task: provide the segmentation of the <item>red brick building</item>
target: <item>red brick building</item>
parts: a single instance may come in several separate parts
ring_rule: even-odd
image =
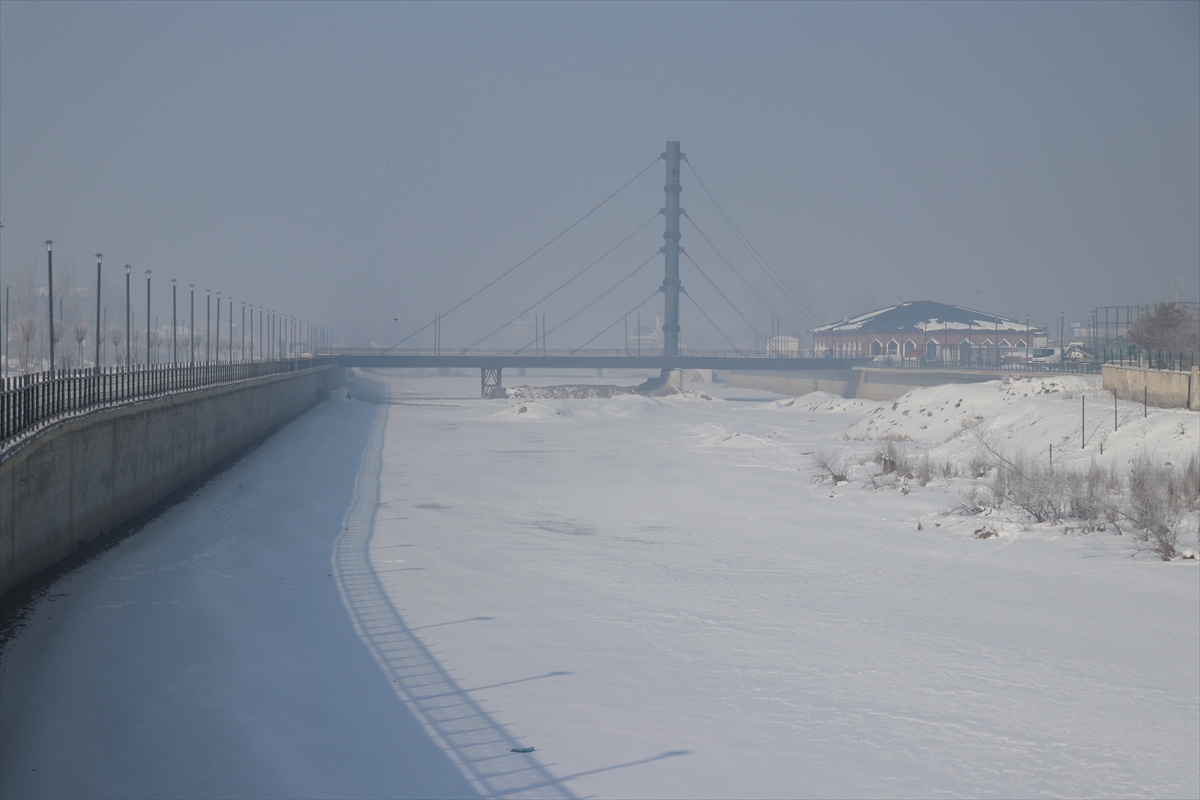
[[[1025,357],[1035,348],[1046,346],[1046,330],[1006,318],[961,307],[929,301],[914,301],[900,304],[812,329],[813,349],[819,357],[882,357],[891,359],[933,362],[971,362],[994,363]]]

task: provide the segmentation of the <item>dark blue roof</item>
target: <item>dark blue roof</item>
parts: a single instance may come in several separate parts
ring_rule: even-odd
[[[865,333],[881,333],[905,331],[963,330],[974,329],[1024,332],[1039,329],[1010,319],[962,307],[930,301],[911,301],[875,311],[839,322],[813,328],[814,333],[846,332]]]

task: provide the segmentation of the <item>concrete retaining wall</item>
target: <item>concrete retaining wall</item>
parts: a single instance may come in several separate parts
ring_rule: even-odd
[[[863,399],[887,401],[894,400],[915,388],[952,384],[964,384],[1003,380],[1020,375],[1020,373],[1010,373],[958,370],[927,370],[872,368],[855,368],[860,374],[860,379],[854,396]]]
[[[1102,385],[1105,390],[1114,391],[1118,398],[1129,401],[1142,402],[1144,397],[1148,404],[1163,408],[1183,408],[1200,411],[1200,367],[1193,367],[1190,372],[1148,369],[1105,364],[1102,369]]]
[[[857,374],[851,371],[811,371],[797,372],[713,370],[713,379],[734,387],[764,390],[786,395],[797,396],[817,391],[822,391],[841,396],[851,396],[846,394],[848,388],[856,385]]]
[[[894,400],[916,388],[949,384],[961,384],[1003,380],[1019,377],[1046,377],[1048,373],[996,372],[985,371],[897,369],[866,367],[857,367],[848,371],[805,371],[801,372],[741,371],[714,371],[714,377],[735,387],[759,389],[787,395],[797,396],[816,391],[826,392],[844,397],[886,401]]]
[[[301,414],[315,404],[345,371],[325,367],[102,410],[49,428],[0,460],[0,595],[73,553],[80,543],[110,531],[157,504],[279,424]]]

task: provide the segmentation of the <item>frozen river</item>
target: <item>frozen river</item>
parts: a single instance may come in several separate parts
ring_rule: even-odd
[[[5,797],[284,797],[1191,796],[1200,792],[1200,582],[1196,563],[1130,558],[1127,543],[1112,535],[1007,535],[978,541],[961,518],[945,515],[960,489],[951,481],[906,493],[811,481],[809,451],[832,445],[869,455],[872,444],[844,441],[842,432],[879,404],[854,404],[804,411],[733,389],[665,398],[622,396],[604,400],[479,401],[478,377],[422,379],[368,374],[350,388],[360,399],[322,403],[111,551],[59,582],[31,613],[27,628],[5,648],[0,695],[0,793]]]

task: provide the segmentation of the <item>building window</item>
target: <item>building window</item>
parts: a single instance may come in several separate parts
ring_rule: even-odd
[[[877,356],[881,355],[883,351],[883,347],[882,343],[878,340],[873,340],[871,346],[871,356]]]
[[[905,358],[909,358],[913,357],[913,354],[917,347],[916,343],[910,339],[905,342],[904,349],[904,354]]]
[[[938,345],[936,341],[930,339],[925,346],[925,358],[929,360],[936,360],[938,356]]]
[[[970,362],[972,359],[972,348],[969,340],[963,340],[960,345],[959,350],[959,360],[962,362]]]
[[[899,351],[899,345],[897,341],[893,339],[889,341],[887,351],[889,356],[893,356],[898,355]]]

